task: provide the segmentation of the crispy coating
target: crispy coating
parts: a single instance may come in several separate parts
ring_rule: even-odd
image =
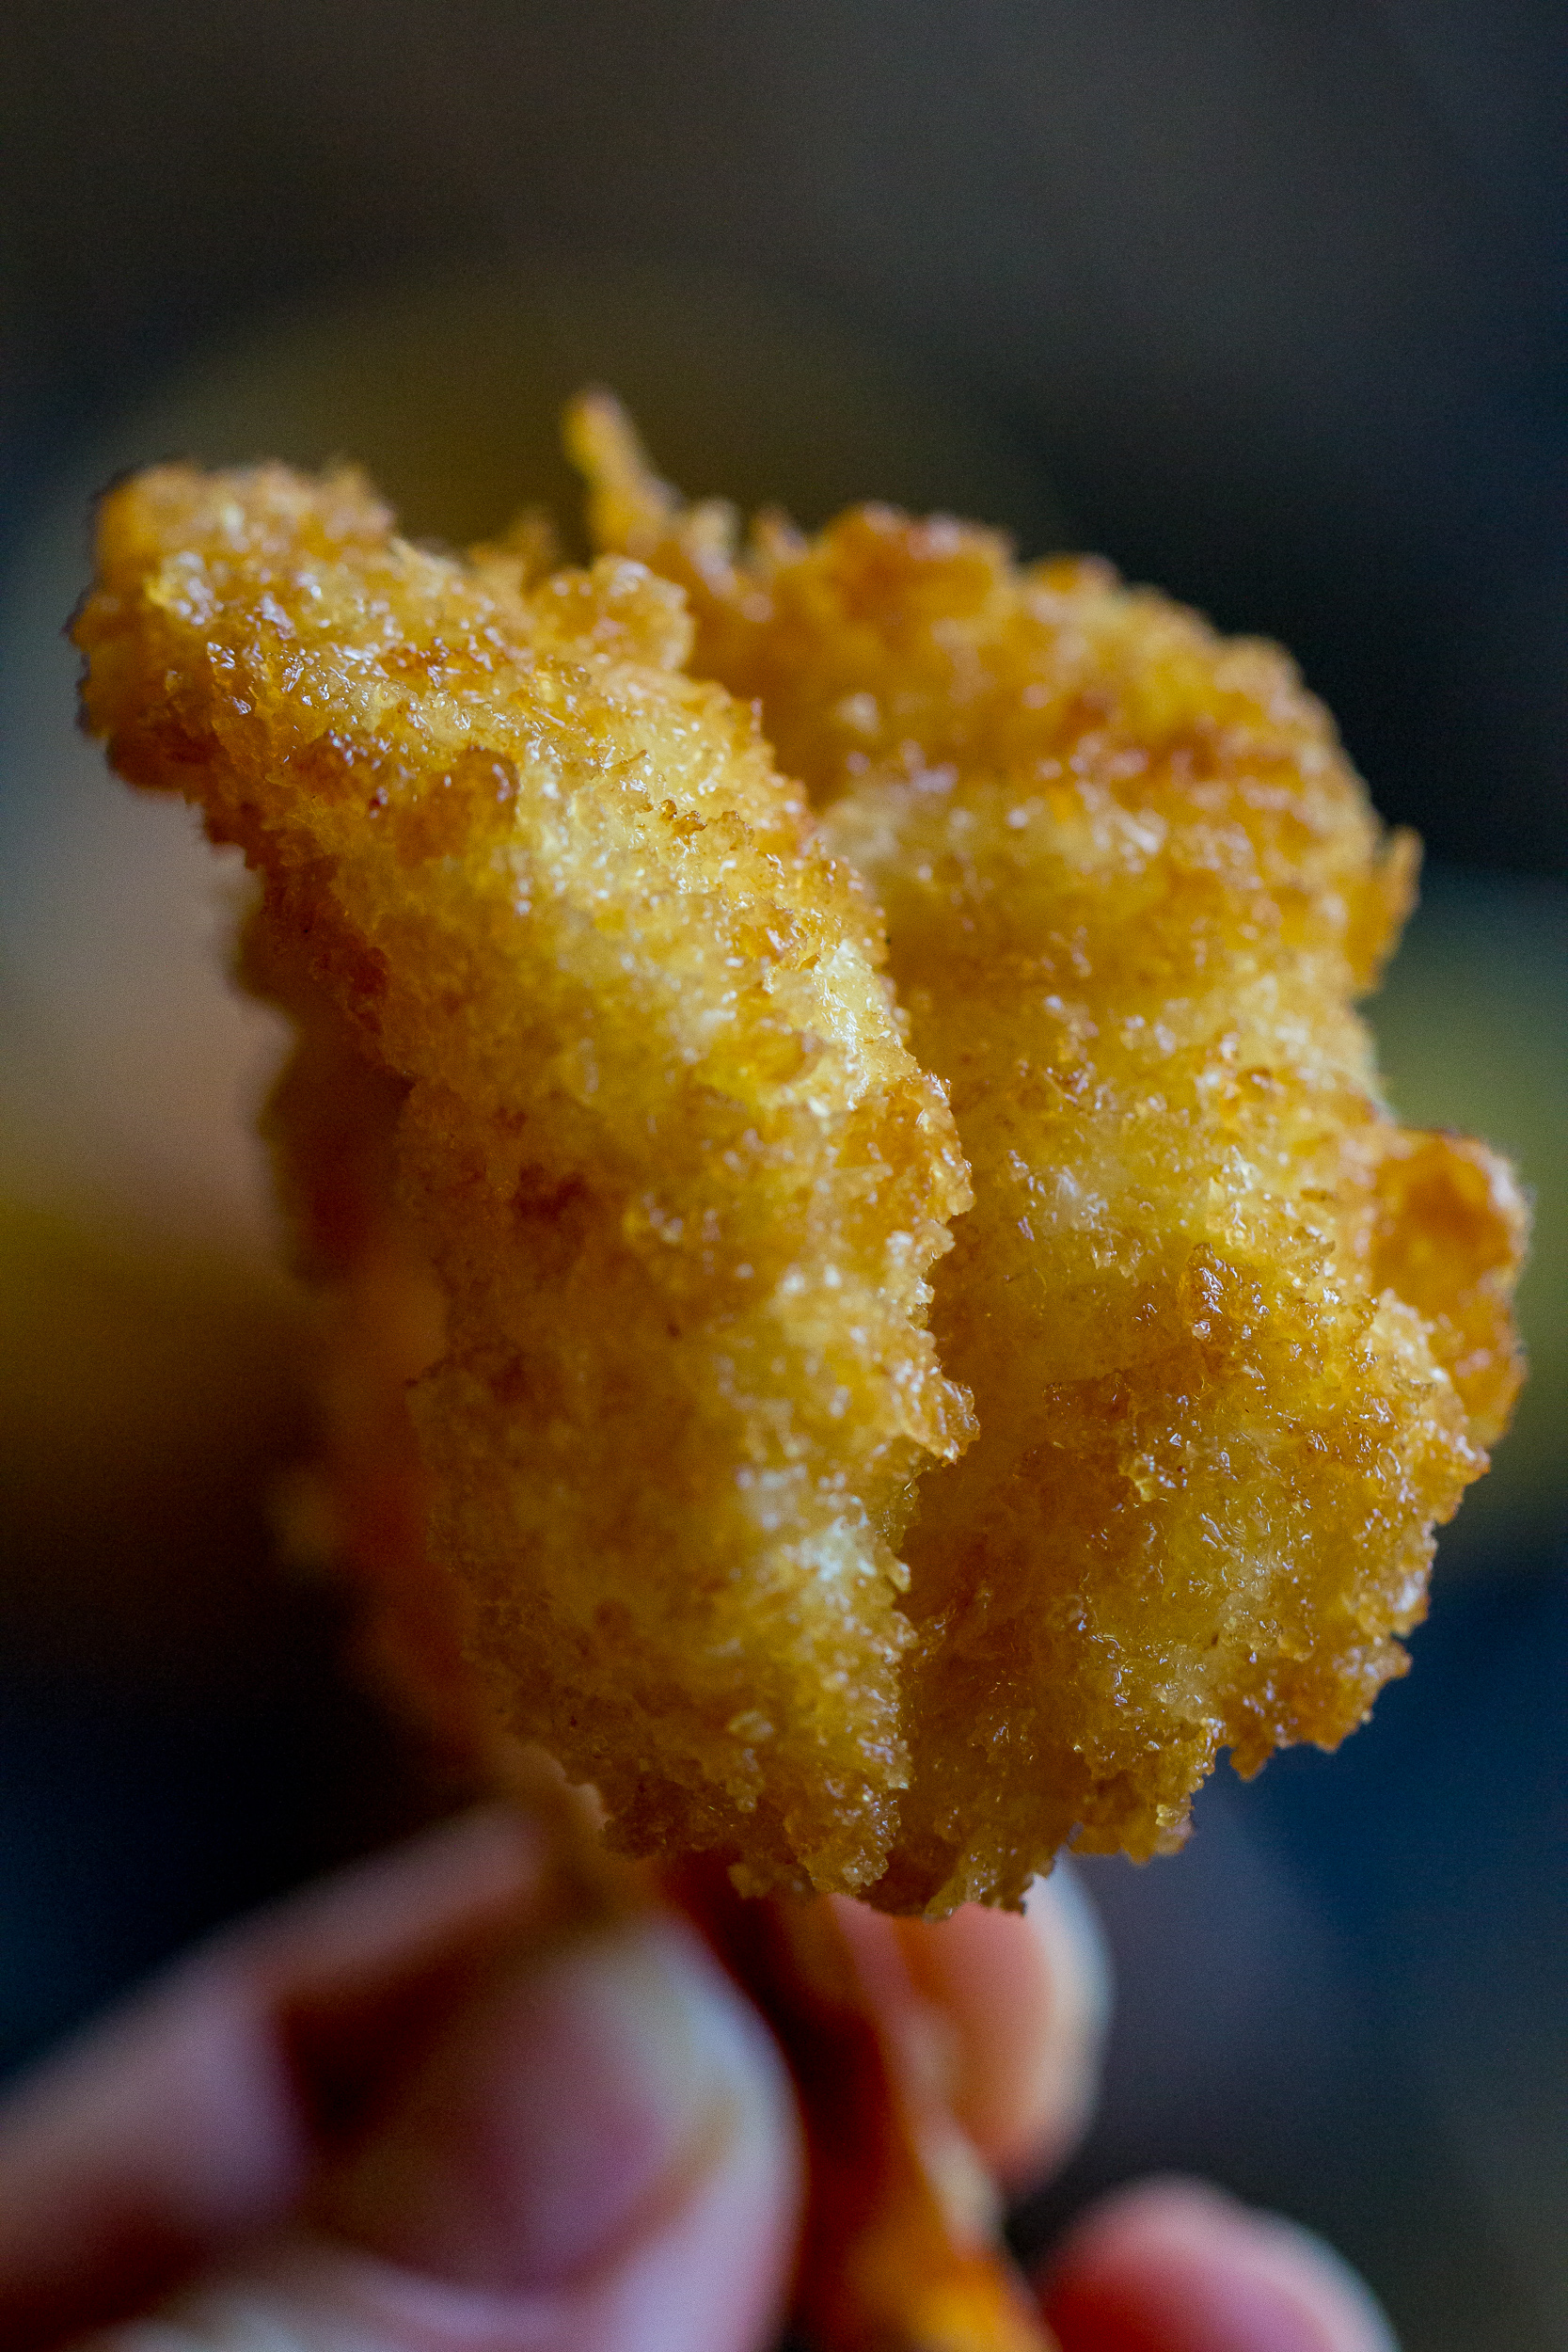
[[[513,1725],[599,1788],[619,1840],[638,1850],[712,1847],[746,1860],[755,1885],[863,1887],[883,1875],[908,1770],[897,1684],[912,1634],[897,1551],[915,1472],[971,1435],[968,1398],[941,1374],[926,1326],[928,1270],[969,1191],[945,1100],[902,1042],[870,899],[820,849],[743,704],[680,673],[690,632],[680,594],[624,558],[531,582],[527,551],[483,550],[468,564],[409,547],[358,477],[162,469],[116,488],[100,514],[98,582],[77,618],[87,720],[128,781],[196,801],[214,841],[239,843],[264,885],[246,957],[256,984],[295,1010],[303,1044],[275,1107],[320,1274],[356,1273],[359,1352],[381,1360],[385,1390],[344,1374],[363,1457],[416,1438],[435,1568],[465,1595],[469,1641]],[[445,1335],[427,1333],[398,1219],[436,1273]],[[400,1419],[384,1393],[433,1350]]]
[[[588,398],[569,420],[598,544],[635,554],[688,588],[698,630],[692,666],[757,703],[783,767],[805,781],[831,839],[879,895],[916,1055],[947,1083],[977,1196],[937,1278],[932,1324],[945,1368],[973,1391],[982,1434],[961,1460],[925,1480],[906,1543],[916,1645],[902,1669],[903,1729],[915,1767],[878,1900],[894,1910],[1017,1899],[1063,1840],[1144,1856],[1181,1839],[1193,1791],[1225,1746],[1248,1773],[1287,1741],[1337,1742],[1405,1661],[1397,1638],[1421,1616],[1433,1539],[1503,1427],[1523,1373],[1509,1308],[1527,1221],[1511,1170],[1477,1143],[1401,1130],[1384,1106],[1354,997],[1372,984],[1414,893],[1415,841],[1383,834],[1323,711],[1275,648],[1217,638],[1198,618],[1085,561],[1016,569],[995,533],[867,506],[809,541],[765,516],[743,551],[722,505],[686,508],[652,473],[613,402]]]

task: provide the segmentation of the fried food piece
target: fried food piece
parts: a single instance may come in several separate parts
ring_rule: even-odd
[[[765,516],[743,550],[727,507],[686,507],[653,473],[614,403],[593,396],[568,421],[597,544],[634,554],[688,589],[698,628],[692,666],[757,704],[783,767],[805,781],[831,839],[879,893],[916,1055],[947,1082],[977,1197],[937,1279],[932,1325],[945,1368],[974,1391],[982,1434],[961,1461],[924,1481],[907,1545],[915,1647],[902,1667],[902,1727],[915,1768],[878,1903],[940,1913],[969,1898],[1013,1903],[1063,1841],[1142,1857],[1181,1840],[1193,1791],[1226,1746],[1245,1773],[1288,1741],[1338,1742],[1405,1661],[1397,1637],[1420,1618],[1433,1541],[1504,1427],[1523,1373],[1509,1307],[1527,1220],[1510,1168],[1478,1143],[1401,1130],[1384,1106],[1354,998],[1373,984],[1414,894],[1415,840],[1383,834],[1323,713],[1276,649],[1217,638],[1197,617],[1086,561],[1015,568],[996,533],[866,506],[810,541]]]
[[[908,1764],[898,1720],[898,1666],[911,1641],[897,1550],[914,1475],[970,1436],[968,1399],[941,1374],[926,1326],[927,1272],[968,1190],[945,1101],[903,1045],[868,898],[818,847],[743,705],[679,672],[690,634],[680,594],[625,559],[531,581],[526,553],[491,548],[467,564],[407,546],[358,476],[306,480],[277,467],[213,476],[165,467],[113,490],[100,514],[98,582],[77,618],[87,720],[129,782],[197,802],[215,842],[238,842],[264,884],[250,967],[302,1022],[302,1059],[274,1115],[295,1136],[294,1171],[325,1186],[304,1219],[318,1251],[358,1268],[363,1305],[383,1264],[390,1302],[359,1327],[395,1379],[417,1368],[420,1311],[387,1202],[436,1274],[446,1329],[409,1393],[435,1565],[463,1593],[469,1644],[512,1725],[599,1788],[618,1840],[638,1851],[720,1847],[763,1885],[863,1887],[883,1873]],[[360,1453],[396,1451],[398,1419],[369,1412]],[[333,1242],[332,1166],[350,1224]]]

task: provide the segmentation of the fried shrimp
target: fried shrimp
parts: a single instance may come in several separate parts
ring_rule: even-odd
[[[960,1460],[925,1479],[906,1542],[914,1645],[900,1667],[901,1726],[914,1767],[878,1903],[940,1913],[969,1898],[1012,1903],[1062,1843],[1146,1856],[1182,1838],[1192,1794],[1224,1747],[1248,1773],[1287,1741],[1338,1742],[1405,1661],[1398,1638],[1421,1616],[1433,1540],[1505,1425],[1522,1373],[1509,1306],[1527,1219],[1509,1168],[1475,1142],[1401,1130],[1384,1105],[1355,998],[1373,984],[1414,894],[1415,840],[1383,834],[1323,711],[1275,648],[1220,639],[1196,616],[1086,561],[1015,568],[996,533],[867,506],[809,540],[765,516],[743,548],[729,508],[688,507],[653,475],[616,405],[593,395],[568,420],[598,545],[638,557],[688,590],[697,628],[691,667],[757,704],[783,769],[805,781],[829,839],[878,893],[915,1054],[947,1084],[977,1197],[937,1276],[932,1325],[945,1370],[974,1392],[981,1436]]]
[[[114,489],[100,514],[98,582],[77,616],[87,720],[129,782],[195,801],[214,841],[239,843],[263,887],[245,959],[257,985],[293,1010],[303,1043],[273,1112],[319,1274],[386,1294],[357,1326],[391,1389],[360,1425],[360,1454],[417,1454],[432,1575],[460,1597],[467,1643],[510,1724],[599,1789],[616,1839],[638,1851],[718,1848],[764,1886],[863,1888],[884,1875],[908,1774],[898,1680],[912,1642],[899,1548],[915,1474],[969,1439],[969,1400],[941,1371],[926,1326],[928,1271],[969,1192],[945,1099],[903,1043],[869,897],[818,845],[744,705],[681,674],[690,632],[681,593],[624,558],[533,580],[527,554],[491,548],[466,564],[408,546],[357,475],[306,480],[278,467],[210,476],[170,466]]]
[[[537,528],[460,563],[408,548],[357,477],[155,470],[104,501],[98,586],[78,618],[87,718],[132,783],[184,792],[263,877],[245,968],[295,1020],[300,1044],[271,1115],[285,1192],[312,1270],[337,1295],[334,1477],[349,1534],[432,1690],[465,1704],[459,1632],[510,1725],[600,1789],[616,1839],[635,1852],[713,1851],[748,1888],[853,1890],[895,1912],[1014,1901],[1064,1841],[1142,1856],[1180,1841],[1193,1792],[1224,1747],[1249,1772],[1288,1740],[1335,1741],[1363,1718],[1421,1612],[1433,1533],[1483,1467],[1522,1376],[1509,1308],[1526,1219],[1510,1170],[1477,1143],[1401,1130],[1384,1105],[1354,998],[1373,983],[1414,891],[1415,843],[1382,832],[1323,714],[1284,660],[1076,560],[1018,571],[992,532],[862,508],[812,541],[766,517],[742,551],[728,508],[688,507],[654,478],[614,404],[590,398],[572,416],[600,561],[547,577]]]
[[[1364,1716],[1422,1608],[1432,1542],[1505,1422],[1522,1373],[1509,1310],[1526,1221],[1511,1171],[1478,1143],[1401,1130],[1383,1104],[1354,998],[1372,984],[1414,891],[1415,843],[1383,834],[1323,714],[1273,648],[1220,641],[1196,618],[1081,561],[1015,570],[994,533],[865,507],[810,540],[765,516],[743,550],[728,507],[689,507],[655,478],[614,403],[591,397],[570,418],[600,560],[555,575],[537,517],[464,563],[409,548],[357,476],[158,469],[113,491],[101,512],[98,583],[77,618],[87,719],[133,785],[184,793],[261,876],[240,969],[296,1030],[267,1121],[301,1264],[328,1299],[325,1481],[338,1550],[373,1591],[384,1658],[479,1775],[518,1789],[529,1773],[498,1722],[596,1787],[621,1847],[665,1857],[664,1882],[765,2010],[795,2073],[812,2160],[795,2316],[826,2352],[1043,2352],[1049,2337],[1003,2253],[904,1980],[845,1906],[736,1899],[829,1889],[933,1916],[970,1898],[1013,1904],[1063,1842],[1143,1855],[1175,1843],[1220,1748],[1249,1771],[1288,1740],[1336,1740]]]

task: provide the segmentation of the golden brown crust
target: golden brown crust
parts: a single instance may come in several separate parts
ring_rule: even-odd
[[[961,1461],[925,1481],[908,1543],[916,1645],[903,1671],[903,1717],[915,1771],[879,1902],[942,1910],[968,1897],[1012,1902],[1062,1840],[1142,1855],[1180,1839],[1193,1790],[1227,1745],[1245,1772],[1290,1740],[1338,1740],[1404,1661],[1397,1638],[1421,1615],[1433,1524],[1449,1518],[1505,1422],[1521,1373],[1509,1306],[1526,1220],[1511,1171],[1482,1146],[1402,1132],[1384,1108],[1354,997],[1374,980],[1413,895],[1415,843],[1383,834],[1322,710],[1272,646],[1222,641],[1196,617],[1082,561],[1015,569],[995,533],[865,507],[808,541],[766,518],[744,552],[722,508],[686,509],[649,471],[620,413],[603,400],[578,404],[571,425],[599,543],[631,549],[688,589],[698,628],[692,666],[759,702],[768,736],[825,813],[827,834],[879,895],[916,1054],[947,1082],[977,1196],[937,1278],[933,1325],[945,1366],[974,1391],[982,1435]]]
[[[968,1191],[944,1100],[901,1042],[870,901],[817,847],[745,707],[678,672],[689,630],[678,594],[619,558],[527,588],[528,556],[491,549],[471,567],[407,547],[356,476],[309,482],[277,468],[211,477],[166,467],[115,490],[100,516],[100,581],[78,618],[87,720],[130,781],[198,800],[214,840],[239,842],[265,882],[254,959],[305,1020],[307,1054],[358,1057],[393,1123],[386,1151],[398,1206],[440,1279],[448,1331],[408,1400],[432,1494],[432,1547],[466,1590],[472,1642],[515,1724],[598,1785],[620,1837],[636,1848],[715,1846],[746,1859],[757,1883],[863,1885],[881,1872],[907,1761],[897,1714],[897,1664],[910,1641],[896,1549],[915,1472],[968,1438],[968,1401],[940,1373],[925,1325],[927,1270]],[[277,1115],[318,1133],[325,1092],[318,1067]]]
[[[247,964],[301,1031],[273,1118],[299,1230],[337,1300],[334,1473],[351,1549],[381,1582],[427,1706],[459,1728],[473,1702],[453,1647],[460,1617],[513,1725],[600,1786],[620,1839],[641,1851],[709,1848],[740,1866],[743,1884],[857,1888],[895,1911],[1018,1898],[1063,1838],[1144,1854],[1182,1836],[1192,1791],[1225,1745],[1246,1771],[1289,1739],[1336,1740],[1361,1719],[1421,1610],[1431,1542],[1504,1423],[1521,1374],[1508,1305],[1525,1232],[1517,1186],[1482,1146],[1400,1130],[1383,1107],[1353,997],[1374,978],[1412,894],[1414,845],[1383,836],[1322,712],[1272,647],[1232,643],[1093,563],[1013,568],[994,533],[863,508],[809,544],[773,520],[738,554],[727,509],[681,509],[609,405],[576,415],[598,533],[637,557],[546,578],[537,527],[458,564],[407,548],[358,478],[154,471],[105,501],[99,587],[80,616],[87,716],[133,782],[186,792],[265,877]],[[748,711],[679,669],[688,658],[751,700],[822,807],[828,837],[881,898],[916,1052],[948,1084],[980,1196],[936,1279],[933,1353],[926,1278],[968,1195],[942,1090],[911,1061],[877,964],[879,919],[847,866],[824,857]]]

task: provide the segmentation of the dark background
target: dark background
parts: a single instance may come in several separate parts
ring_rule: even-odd
[[[792,497],[804,515],[857,491],[936,500],[1013,524],[1030,553],[1062,536],[1297,652],[1388,816],[1420,827],[1438,866],[1380,1020],[1398,1098],[1416,1116],[1474,1120],[1520,1152],[1542,1197],[1532,1418],[1450,1542],[1415,1672],[1339,1758],[1284,1756],[1249,1788],[1220,1776],[1185,1856],[1145,1872],[1090,1867],[1123,1991],[1104,2117],[1065,2182],[1020,2217],[1031,2247],[1098,2185],[1151,2166],[1196,2166],[1333,2233],[1389,2301],[1410,2352],[1547,2352],[1568,2341],[1568,1778],[1561,1447],[1568,868],[1568,10],[1533,0],[899,0],[499,5],[497,0],[284,0],[253,8],[11,0],[0,82],[0,558],[11,569],[0,769],[0,1007],[17,1047],[0,1145],[0,2064],[17,2065],[192,1932],[440,1805],[446,1793],[356,1687],[326,1592],[278,1578],[266,1495],[306,1429],[291,1302],[250,1266],[180,1232],[178,1184],[148,1179],[129,1211],[30,1150],[65,1095],[70,974],[93,976],[96,905],[48,845],[27,696],[69,735],[70,666],[53,635],[82,564],[73,516],[108,466],[165,453],[125,420],[239,416],[261,449],[315,434],[382,464],[420,527],[455,529],[467,491],[436,428],[415,449],[407,413],[453,419],[503,471],[511,355],[533,355],[550,399],[579,373],[615,372],[689,487]],[[450,286],[515,287],[499,340],[443,327]],[[323,392],[318,356],[334,339],[368,354]],[[81,765],[83,826],[119,822]],[[414,308],[420,333],[360,329]]]
[[[715,262],[816,293],[961,371],[1046,460],[1077,536],[1215,613],[1290,643],[1335,710],[1387,815],[1421,824],[1435,854],[1560,872],[1568,857],[1562,745],[1568,710],[1568,28],[1553,0],[292,0],[220,8],[183,0],[11,0],[7,21],[0,174],[5,358],[14,507],[46,438],[102,416],[182,351],[274,304],[452,253],[505,255],[566,244]]]

